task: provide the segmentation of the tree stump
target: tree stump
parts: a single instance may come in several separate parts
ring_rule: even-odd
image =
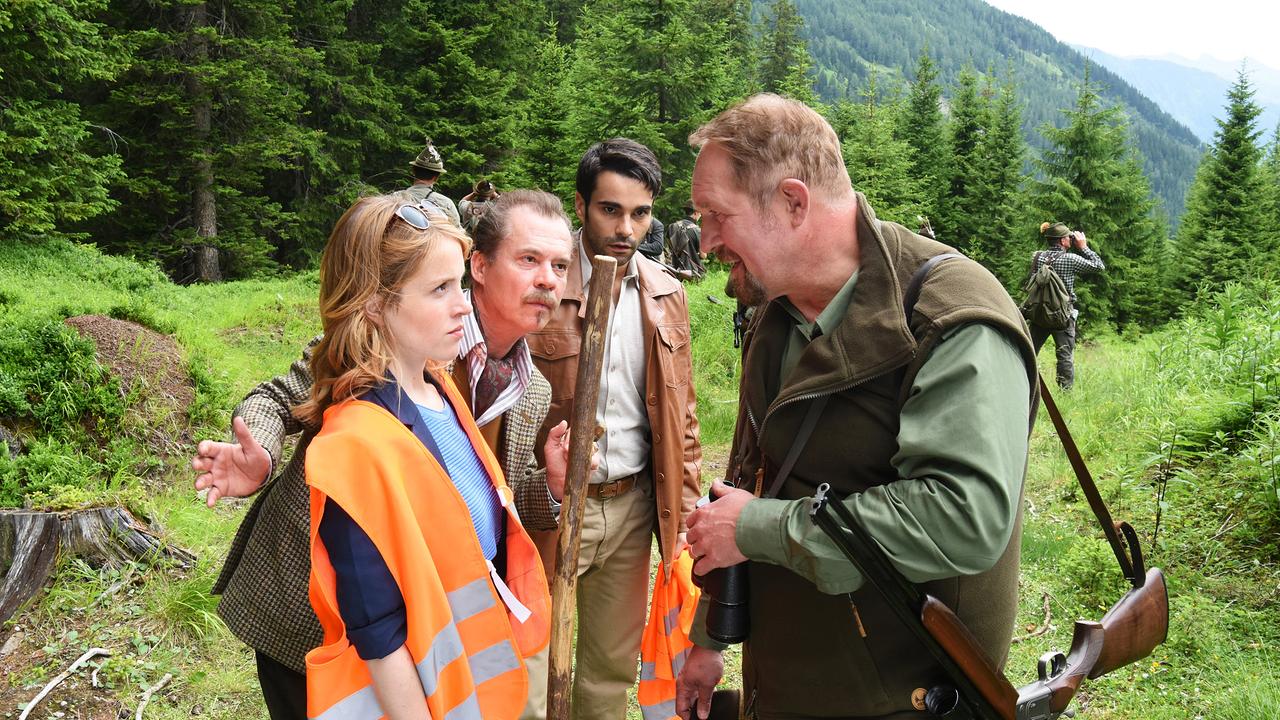
[[[101,507],[69,512],[47,512],[12,510],[0,510],[0,569],[4,574],[0,586],[0,623],[7,621],[22,605],[42,588],[52,573],[59,552],[68,553],[102,565],[115,566],[134,560],[151,561],[164,557],[186,566],[195,560],[189,551],[166,543],[127,510],[120,507]]]

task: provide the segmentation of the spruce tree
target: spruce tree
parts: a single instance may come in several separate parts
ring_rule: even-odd
[[[948,138],[948,146],[951,157],[947,196],[934,229],[944,241],[967,253],[983,233],[983,214],[987,211],[980,190],[985,162],[983,155],[990,111],[988,99],[978,90],[978,79],[972,68],[967,67],[961,70],[952,107]]]
[[[1012,75],[997,89],[990,92],[996,96],[988,114],[989,125],[979,146],[978,181],[972,185],[979,214],[973,227],[978,228],[969,247],[970,255],[984,264],[1013,289],[1021,279],[1020,275],[1025,266],[1025,255],[1016,241],[1020,216],[1024,212],[1021,191],[1025,145],[1021,129],[1021,112]]]
[[[906,105],[901,113],[897,135],[908,146],[911,173],[921,186],[921,213],[936,222],[949,186],[950,177],[946,130],[941,108],[941,89],[937,81],[938,73],[926,49],[919,57]]]
[[[1273,269],[1280,265],[1280,122],[1274,132],[1262,165],[1262,222],[1265,229],[1260,239],[1266,246],[1263,251],[1266,256],[1260,264],[1261,267]]]
[[[399,17],[389,19],[381,30],[384,38],[391,38],[382,57],[398,78],[399,102],[409,109],[407,122],[398,129],[399,158],[382,169],[394,187],[411,183],[408,163],[422,149],[425,138],[430,138],[442,154],[446,172],[437,183],[437,189],[455,200],[469,192],[475,180],[492,176],[495,170],[504,166],[519,143],[517,132],[523,76],[533,64],[542,25],[539,8],[526,1],[508,3],[440,2],[433,0],[406,0]]]
[[[120,158],[112,152],[112,130],[95,126],[82,110],[73,91],[79,86],[110,81],[122,71],[130,59],[124,48],[108,40],[104,27],[93,19],[104,7],[106,0],[35,0],[0,5],[0,134],[0,237],[27,236],[69,230],[69,224],[108,213],[117,204],[108,194],[110,186],[121,179]]]
[[[318,66],[318,52],[295,46],[291,36],[292,6],[249,0],[220,0],[193,3],[182,0],[120,0],[110,7],[110,22],[119,40],[137,48],[136,60],[113,88],[109,99],[98,109],[122,135],[127,179],[120,187],[121,206],[98,237],[108,249],[159,259],[181,280],[216,280],[222,275],[239,276],[274,267],[273,248],[299,230],[295,216],[267,194],[266,175],[290,168],[315,145],[317,133],[297,124],[304,102],[300,79]]]
[[[565,80],[569,65],[569,49],[558,41],[553,25],[549,23],[547,36],[539,43],[534,66],[524,79],[529,89],[521,106],[517,134],[522,139],[508,170],[508,181],[515,187],[534,187],[556,192],[566,199],[572,195],[565,190],[571,188],[577,159],[565,138],[565,111],[570,91]]]
[[[773,0],[769,17],[766,21],[761,46],[761,63],[759,73],[760,87],[765,91],[796,99],[812,106],[818,101],[813,89],[813,62],[803,37],[804,21],[792,0]]]
[[[911,150],[906,141],[896,137],[894,132],[902,109],[901,101],[880,102],[877,98],[878,93],[874,73],[861,93],[861,102],[839,101],[837,112],[840,116],[842,150],[853,187],[866,195],[878,218],[898,222],[915,230],[922,207],[921,184],[912,169]]]
[[[1243,68],[1229,92],[1225,118],[1219,120],[1214,142],[1202,161],[1188,196],[1187,207],[1178,234],[1177,245],[1182,262],[1178,283],[1186,298],[1190,298],[1201,284],[1215,289],[1229,281],[1242,279],[1254,273],[1269,256],[1271,243],[1264,236],[1264,192],[1260,167],[1262,152],[1257,143],[1260,133],[1255,127],[1261,108],[1253,101],[1254,91]]]
[[[705,0],[597,0],[584,11],[567,78],[565,134],[570,151],[575,159],[593,143],[615,136],[629,137],[652,148],[662,166],[665,190],[659,202],[662,215],[675,214],[688,195],[694,155],[687,142],[688,134],[731,100],[728,74],[736,69],[725,66],[725,18],[711,16],[707,10],[718,3]]]
[[[400,17],[400,5],[386,2],[353,4],[352,0],[315,0],[297,5],[291,19],[294,44],[319,56],[310,71],[296,78],[304,99],[294,124],[308,131],[313,141],[301,145],[294,163],[269,174],[268,195],[296,216],[297,231],[277,240],[273,256],[294,267],[316,263],[334,222],[357,197],[401,180],[404,160],[399,129],[409,124],[411,107],[400,101],[401,76],[383,58],[386,24]]]

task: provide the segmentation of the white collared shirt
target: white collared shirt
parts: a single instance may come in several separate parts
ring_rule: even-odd
[[[477,426],[482,427],[496,419],[516,404],[530,385],[533,364],[527,344],[523,336],[512,349],[515,353],[515,373],[510,384],[502,390],[490,407],[476,419]],[[459,358],[468,362],[471,408],[475,408],[475,391],[488,358],[487,345],[480,328],[470,290],[465,290],[465,294],[473,309],[464,319],[462,340],[459,350]]]
[[[611,308],[597,409],[597,423],[606,429],[598,443],[602,460],[588,482],[597,483],[623,478],[640,472],[648,466],[650,451],[648,412],[645,403],[645,346],[638,271],[641,256],[637,252],[628,264],[617,304]],[[585,291],[589,285],[591,274],[590,256],[578,235],[578,252]]]

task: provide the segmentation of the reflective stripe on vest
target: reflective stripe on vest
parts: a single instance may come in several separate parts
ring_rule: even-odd
[[[463,499],[440,464],[401,421],[380,406],[354,399],[328,408],[323,427],[307,451],[307,482],[311,485],[312,545],[311,601],[324,631],[324,644],[307,654],[308,717],[318,720],[375,720],[383,716],[366,666],[348,640],[336,603],[336,577],[318,532],[326,499],[334,499],[370,537],[399,587],[405,603],[407,634],[405,645],[416,666],[431,717],[466,720],[517,719],[527,699],[528,683],[522,659],[539,651],[548,642],[550,601],[537,551],[507,504],[504,579],[484,557]],[[494,457],[467,414],[458,417],[502,497],[509,493]],[[451,382],[440,380],[455,408],[462,402]]]
[[[660,566],[655,580],[650,615],[642,636],[640,680],[638,690],[638,697],[644,720],[671,720],[678,717],[675,712],[675,679],[683,667],[693,645],[689,636],[701,591],[691,582],[693,560],[687,548],[675,561],[668,578],[665,565]]]

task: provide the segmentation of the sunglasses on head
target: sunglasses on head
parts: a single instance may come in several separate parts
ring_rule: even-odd
[[[414,228],[420,230],[427,230],[431,225],[426,208],[419,204],[406,204],[401,206],[395,211],[395,215]]]

